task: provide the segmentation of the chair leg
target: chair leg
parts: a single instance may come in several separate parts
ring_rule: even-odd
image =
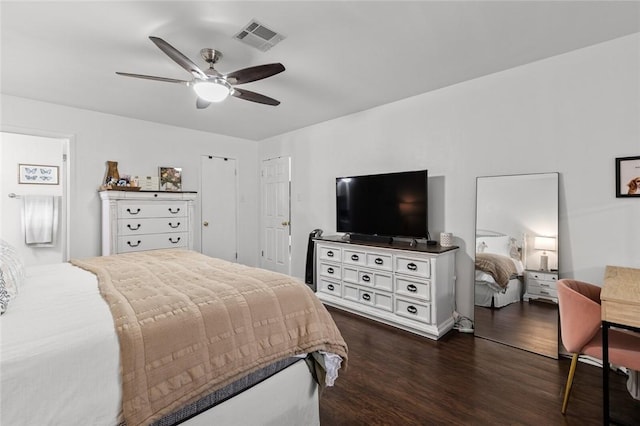
[[[563,415],[566,414],[567,407],[572,384],[574,377],[578,359],[579,355],[577,353],[573,355],[569,373],[567,380],[562,408],[561,412]]]

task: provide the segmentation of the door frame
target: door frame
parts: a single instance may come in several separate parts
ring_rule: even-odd
[[[62,180],[63,228],[61,233],[62,237],[62,250],[63,262],[69,261],[71,257],[71,188],[72,176],[75,176],[75,169],[72,162],[76,147],[76,138],[75,134],[68,134],[29,128],[25,128],[7,125],[0,125],[0,133],[10,133],[28,136],[34,136],[55,139],[62,139],[63,153],[62,171],[61,172]],[[3,202],[7,202],[3,199],[0,203],[0,208]]]

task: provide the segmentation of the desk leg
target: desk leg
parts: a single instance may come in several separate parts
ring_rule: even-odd
[[[609,365],[608,342],[608,333],[610,325],[607,321],[602,321],[602,350],[603,370],[602,374],[603,380],[603,384],[602,388],[603,394],[603,425],[608,426],[610,422],[609,403]]]

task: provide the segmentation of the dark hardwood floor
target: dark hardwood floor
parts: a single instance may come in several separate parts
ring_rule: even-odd
[[[602,425],[602,411],[601,368],[579,362],[567,414],[563,417],[560,412],[563,390],[570,363],[569,359],[556,360],[501,344],[454,331],[437,341],[424,338],[335,309],[329,309],[349,347],[349,363],[346,371],[341,371],[334,387],[326,389],[320,398],[320,417],[322,426],[345,425],[537,425]],[[633,400],[626,391],[624,375],[612,374],[612,415],[630,425],[640,425],[640,401]]]
[[[476,335],[498,342],[508,344],[512,346],[557,358],[558,348],[559,324],[558,305],[550,303],[534,301],[527,302],[521,301],[499,308],[493,308],[476,306],[474,315]]]

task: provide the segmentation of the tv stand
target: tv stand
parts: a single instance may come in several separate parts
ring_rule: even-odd
[[[371,235],[365,234],[358,234],[352,233],[354,234],[349,234],[349,241],[361,241],[379,243],[391,244],[393,242],[393,238],[388,236]]]
[[[398,241],[391,243],[345,241],[339,236],[324,236],[316,239],[315,259],[316,295],[323,303],[432,339],[438,339],[454,327],[455,254],[457,247],[429,246],[423,243],[411,245],[412,241]]]

